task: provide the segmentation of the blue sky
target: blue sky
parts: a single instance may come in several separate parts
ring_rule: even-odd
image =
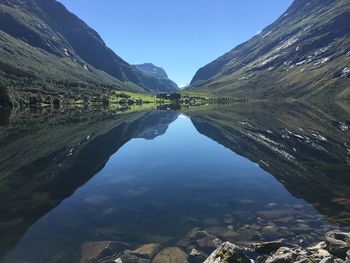
[[[175,0],[59,0],[71,11],[77,15],[100,34],[108,46],[126,61],[132,64],[150,62],[165,69],[171,79],[181,85],[189,83],[196,71],[203,66],[230,50],[238,44],[247,40],[272,22],[288,8],[293,0]]]

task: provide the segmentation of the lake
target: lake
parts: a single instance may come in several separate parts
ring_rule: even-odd
[[[132,248],[155,242],[163,247],[177,246],[188,254],[193,245],[187,240],[190,232],[202,230],[222,240],[237,242],[271,241],[280,238],[303,245],[309,245],[321,240],[325,232],[334,229],[350,230],[350,106],[346,104],[312,105],[297,103],[284,104],[239,103],[228,105],[188,108],[177,111],[159,110],[125,113],[117,113],[104,109],[79,109],[2,112],[0,125],[0,212],[0,257],[3,263],[22,262],[38,263],[45,262],[79,262],[84,254],[84,244],[97,241],[123,241]],[[210,253],[211,245],[203,245],[203,249]]]

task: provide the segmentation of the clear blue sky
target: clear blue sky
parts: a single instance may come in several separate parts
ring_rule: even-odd
[[[242,42],[247,40],[272,22],[288,8],[293,0],[59,0],[71,11],[77,15],[100,34],[109,47],[125,60],[132,64],[150,62],[165,69],[170,77],[180,85],[189,83],[196,71],[200,68],[223,54]]]

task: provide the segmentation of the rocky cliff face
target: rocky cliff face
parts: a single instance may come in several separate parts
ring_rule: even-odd
[[[191,88],[240,97],[267,98],[277,97],[300,98],[350,98],[350,92],[349,86],[350,80],[350,0],[295,0],[289,9],[275,22],[266,28],[258,35],[235,48],[221,57],[200,69],[194,77],[191,83]]]
[[[139,65],[135,65],[136,68],[143,73],[143,77],[141,79],[144,84],[146,87],[150,87],[152,92],[155,93],[173,93],[178,91],[179,89],[176,83],[168,78],[168,76],[164,69],[156,66],[150,63],[147,63]]]

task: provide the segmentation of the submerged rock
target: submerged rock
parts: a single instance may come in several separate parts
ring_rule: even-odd
[[[161,248],[160,244],[146,244],[130,252],[132,254],[139,257],[149,259],[153,259],[160,250]]]
[[[234,262],[247,263],[251,263],[251,260],[248,258],[243,249],[231,243],[227,242],[223,244],[218,248],[206,259],[204,263],[227,263]]]
[[[208,253],[210,253],[212,252],[222,244],[221,240],[219,239],[215,236],[211,234],[203,238],[196,240],[197,247],[204,251]]]
[[[284,239],[282,239],[278,240],[269,242],[256,243],[254,244],[255,250],[257,253],[262,254],[270,254],[277,251],[280,248],[286,245],[286,243]]]
[[[261,211],[257,212],[257,216],[261,217],[267,220],[275,220],[283,218],[288,217],[294,216],[296,214],[295,210],[291,209],[281,209],[277,210],[269,210]]]
[[[194,229],[190,231],[187,235],[188,239],[193,240],[195,240],[207,237],[209,234],[205,231],[201,231],[197,228],[194,228]]]
[[[149,259],[139,257],[133,254],[132,255],[129,251],[122,254],[122,255],[113,261],[100,262],[103,263],[113,263],[111,262],[118,263],[151,263],[151,260]]]
[[[82,257],[80,263],[87,263],[98,262],[102,259],[107,257],[111,257],[115,255],[117,255],[121,253],[125,250],[130,248],[131,247],[127,244],[122,242],[112,241],[98,241],[94,242],[87,242],[82,245],[81,250]]]
[[[187,260],[187,254],[180,249],[176,247],[168,247],[170,248],[166,248],[159,252],[153,260],[152,263],[185,263]]]
[[[345,259],[347,253],[350,249],[350,233],[346,233],[337,231],[331,231],[327,233],[326,233],[325,237],[326,241],[327,249],[332,255]]]
[[[191,263],[203,263],[205,261],[206,257],[206,255],[202,252],[195,249],[192,249],[192,250],[188,258],[188,262]]]

